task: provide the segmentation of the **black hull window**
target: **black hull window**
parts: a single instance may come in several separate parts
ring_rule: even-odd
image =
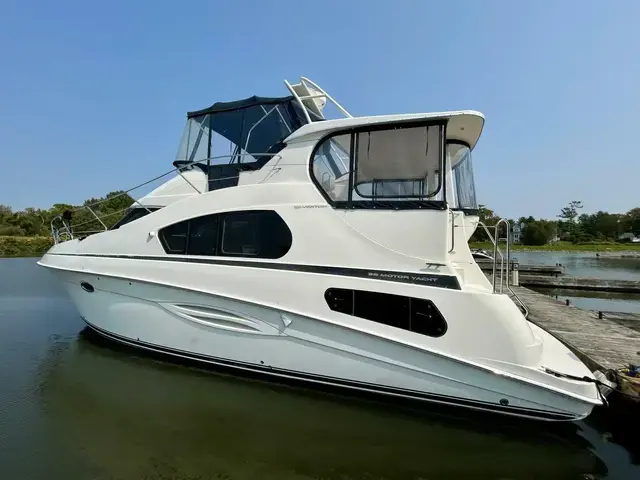
[[[275,211],[264,210],[221,213],[203,216],[183,221],[166,227],[160,230],[159,237],[162,245],[166,253],[171,254],[214,256],[228,256],[262,258],[274,259],[283,257],[290,249],[292,244],[292,235],[290,230],[283,220]]]
[[[445,334],[447,327],[446,321],[435,305],[429,300],[390,294],[359,290],[331,288],[325,292],[325,299],[330,309],[345,314],[354,316],[379,323],[433,337],[439,337]]]
[[[164,228],[160,232],[160,236],[161,242],[166,252],[172,254],[185,254],[186,252],[187,238],[189,230],[189,221],[184,221]]]

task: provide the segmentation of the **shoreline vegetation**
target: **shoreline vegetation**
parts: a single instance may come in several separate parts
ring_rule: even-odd
[[[540,252],[573,253],[592,253],[607,257],[636,258],[640,259],[640,244],[601,243],[575,244],[568,242],[557,242],[540,246],[530,246],[518,244],[512,244],[510,249],[514,252]],[[25,257],[40,257],[54,244],[50,236],[0,236],[0,258]],[[469,242],[470,248],[485,250],[491,253],[494,245],[490,242]],[[500,246],[504,250],[504,243]]]
[[[608,257],[631,258],[636,258],[640,259],[640,244],[618,243],[609,243],[605,242],[601,243],[576,244],[561,241],[545,245],[537,246],[532,246],[512,243],[510,246],[512,252],[540,252],[563,253],[593,253]],[[470,248],[484,250],[492,254],[494,246],[492,242],[469,242]],[[500,247],[504,253],[505,246],[502,242]]]
[[[35,257],[41,257],[53,244],[53,238],[46,236],[0,236],[0,258]]]

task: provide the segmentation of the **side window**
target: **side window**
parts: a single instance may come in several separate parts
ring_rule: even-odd
[[[315,151],[313,159],[313,173],[319,184],[331,199],[335,201],[344,201],[348,200],[350,160],[351,140],[351,134],[344,134],[328,138],[321,143]]]
[[[431,208],[439,208],[444,205],[433,205],[433,201],[444,202],[442,195],[438,196],[442,190],[443,176],[441,172],[444,164],[443,145],[444,123],[419,122],[415,123],[395,123],[371,126],[369,130],[357,129],[347,132],[339,132],[321,140],[314,149],[310,165],[312,179],[326,199],[336,208]]]
[[[191,255],[199,255],[214,256],[218,254],[217,243],[218,235],[219,215],[207,215],[209,216],[198,217],[190,220],[189,233],[189,240],[187,248],[187,253]]]
[[[225,215],[222,228],[222,245],[221,254],[229,256],[249,256],[261,258],[280,258],[288,252],[292,244],[292,237],[291,232],[280,216],[275,211],[253,211],[249,212],[233,212]]]
[[[442,336],[446,331],[447,326],[441,314],[432,302],[428,300],[411,298],[411,315],[410,319],[411,325],[411,331],[425,335],[435,337]]]
[[[229,255],[256,256],[260,255],[260,218],[258,214],[252,213],[233,213],[225,215],[223,230],[222,253]]]
[[[247,211],[208,215],[194,218],[164,228],[160,231],[159,238],[166,253],[211,256],[235,256],[265,258],[280,258],[288,252],[292,244],[292,235],[290,229],[275,211]]]
[[[187,239],[189,228],[189,220],[188,220],[163,228],[160,233],[160,240],[166,252],[173,254],[186,254]]]
[[[441,159],[440,134],[441,126],[420,126],[422,127],[400,128],[359,133],[357,138],[356,159],[356,169],[354,173],[354,190],[360,197],[376,199],[383,198],[419,199],[433,197],[440,189],[439,171]]]
[[[366,291],[356,290],[354,293],[354,316],[363,318],[394,327],[409,330],[410,328],[410,317],[409,315],[410,301],[409,297]]]
[[[144,207],[134,207],[129,210],[124,216],[111,227],[111,230],[115,230],[124,225],[130,223],[151,213],[159,209],[155,207],[142,208]]]
[[[447,329],[447,324],[444,318],[435,305],[429,300],[368,291],[333,288],[329,288],[325,293],[325,300],[331,310],[350,315],[428,336],[439,337],[445,334]]]

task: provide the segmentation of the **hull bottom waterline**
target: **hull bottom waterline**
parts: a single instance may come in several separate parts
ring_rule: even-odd
[[[294,382],[295,384],[336,389],[340,390],[370,394],[380,398],[390,398],[407,400],[415,402],[436,404],[468,410],[473,410],[517,417],[531,420],[554,421],[575,421],[586,417],[550,411],[539,410],[482,402],[461,398],[403,389],[324,376],[276,368],[264,365],[256,365],[179,350],[126,337],[105,330],[82,318],[94,332],[107,339],[129,347],[142,350],[171,359],[191,362],[211,368],[220,368],[231,371],[235,374],[246,375],[257,375],[268,380]]]

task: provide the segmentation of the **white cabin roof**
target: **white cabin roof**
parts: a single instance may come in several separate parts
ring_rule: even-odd
[[[484,123],[484,115],[478,111],[468,110],[461,111],[409,114],[401,114],[358,117],[354,117],[320,121],[304,125],[287,137],[283,142],[287,143],[310,139],[315,139],[340,130],[385,123],[406,122],[425,120],[434,120],[449,119],[447,127],[447,139],[463,141],[469,145],[473,150],[481,134]]]

